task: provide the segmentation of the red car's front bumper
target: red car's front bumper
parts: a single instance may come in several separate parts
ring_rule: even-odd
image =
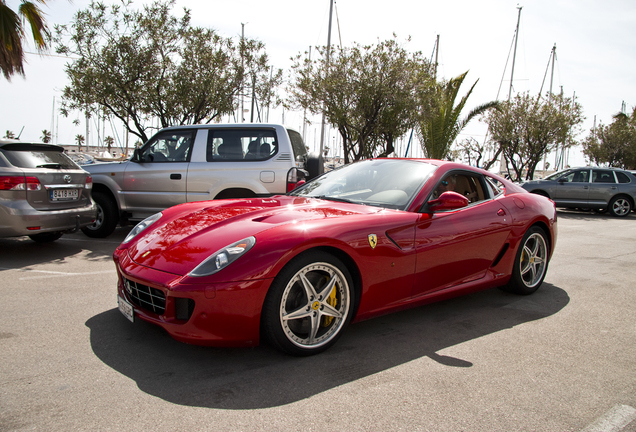
[[[132,304],[135,317],[162,327],[176,340],[199,345],[218,346],[258,346],[261,309],[272,279],[268,279],[210,284],[181,284],[184,277],[138,265],[130,259],[126,250],[118,250],[114,256],[118,274],[118,295]]]

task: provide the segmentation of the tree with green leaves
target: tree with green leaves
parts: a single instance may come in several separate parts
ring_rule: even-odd
[[[7,130],[5,134],[4,138],[9,139],[15,139],[15,135],[13,131]]]
[[[8,6],[6,0],[0,0],[0,67],[4,76],[8,81],[14,75],[18,74],[24,76],[24,54],[23,42],[26,37],[26,30],[24,26],[24,20],[28,23],[30,28],[33,41],[38,52],[42,52],[48,48],[50,35],[44,18],[44,14],[37,3],[46,4],[46,0],[25,1],[21,1],[16,12]]]
[[[451,153],[451,148],[458,135],[471,120],[491,109],[498,107],[498,102],[494,101],[483,104],[471,110],[464,118],[460,119],[461,114],[465,107],[467,101],[477,83],[477,80],[456,106],[456,100],[461,86],[468,72],[465,73],[446,82],[437,85],[432,109],[424,110],[421,114],[419,122],[419,136],[423,151],[426,157],[436,159],[447,159]]]
[[[424,98],[431,85],[432,77],[430,63],[422,57],[420,53],[410,54],[394,40],[387,40],[374,45],[362,46],[356,43],[353,47],[335,48],[327,60],[326,47],[318,47],[319,58],[311,60],[301,55],[296,56],[292,69],[292,82],[289,89],[291,96],[288,100],[289,105],[300,107],[316,114],[324,112],[326,121],[337,128],[342,138],[345,163],[375,156],[387,156],[394,152],[394,141],[414,126],[420,98]]]
[[[79,58],[65,68],[71,83],[63,91],[62,113],[67,114],[75,109],[90,114],[104,111],[120,119],[129,131],[145,142],[148,138],[148,130],[158,122],[161,127],[186,124],[209,123],[225,114],[234,113],[236,99],[247,70],[256,76],[256,85],[262,85],[263,71],[270,71],[262,42],[243,39],[236,45],[231,38],[224,38],[211,29],[191,26],[190,10],[185,9],[181,17],[172,16],[171,12],[176,0],[157,0],[139,10],[132,7],[132,0],[123,0],[121,4],[107,5],[93,0],[87,9],[77,12],[70,26],[56,26],[57,52]]]
[[[531,96],[527,93],[521,93],[509,102],[500,102],[500,109],[491,111],[486,115],[492,140],[500,146],[509,172],[512,178],[517,181],[524,179],[533,179],[537,165],[543,160],[545,156],[554,150],[568,148],[575,144],[574,138],[580,131],[580,125],[584,119],[581,106],[575,99],[557,95],[549,94],[544,98]]]
[[[636,169],[636,108],[634,108],[630,116],[622,112],[615,115],[611,124],[607,125],[600,124],[597,128],[591,130],[590,133],[583,143],[584,153],[590,160],[598,165],[607,165],[627,169]]]

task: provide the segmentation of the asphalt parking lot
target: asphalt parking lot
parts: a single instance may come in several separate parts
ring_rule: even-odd
[[[366,431],[391,430],[418,431],[636,431],[636,214],[620,219],[591,213],[559,212],[559,241],[543,287],[532,296],[519,297],[495,289],[378,318],[351,326],[336,346],[324,354],[308,358],[291,358],[264,346],[245,349],[202,348],[176,342],[159,329],[143,322],[129,323],[117,309],[114,266],[110,256],[129,229],[119,229],[109,239],[93,240],[80,233],[65,236],[53,244],[39,245],[26,238],[0,240],[0,431],[44,430],[49,431],[95,430],[160,431],[188,430],[261,431],[278,430],[318,431],[339,430]]]

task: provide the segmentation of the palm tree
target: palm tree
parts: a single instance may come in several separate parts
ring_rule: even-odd
[[[16,13],[10,8],[9,8],[5,0],[0,0],[0,67],[6,79],[9,80],[13,75],[18,74],[24,76],[24,53],[22,45],[23,40],[26,36],[24,25],[24,20],[29,23],[33,40],[38,51],[41,52],[47,48],[50,35],[44,19],[44,14],[36,3],[45,5],[47,0],[21,1]]]
[[[41,139],[43,143],[50,143],[51,141],[51,132],[45,129],[46,130],[42,130],[42,134]]]
[[[459,117],[465,105],[477,82],[471,88],[455,107],[454,105],[460,88],[468,72],[450,80],[438,88],[438,95],[431,113],[423,116],[419,123],[419,135],[423,150],[427,158],[444,159],[449,157],[451,147],[456,138],[470,120],[492,108],[498,108],[498,102],[494,101],[483,104],[471,110],[465,118],[460,120]]]
[[[79,134],[77,136],[76,134],[75,140],[77,144],[78,148],[78,152],[81,152],[82,150],[82,146],[85,141],[85,137],[83,135]]]

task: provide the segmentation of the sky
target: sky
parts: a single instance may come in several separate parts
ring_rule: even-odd
[[[596,123],[609,124],[625,103],[628,113],[636,106],[636,3],[632,0],[531,0],[524,2],[504,0],[456,0],[447,2],[402,0],[336,0],[334,8],[331,42],[335,45],[372,44],[395,37],[410,52],[420,51],[431,59],[438,34],[440,39],[438,76],[448,79],[469,71],[460,94],[464,94],[475,81],[479,80],[467,104],[468,109],[495,99],[506,100],[510,90],[513,38],[521,10],[512,93],[528,92],[535,96],[543,86],[544,93],[549,89],[551,78],[550,55],[555,44],[556,50],[552,90],[576,97],[586,118],[578,138],[582,140]],[[238,2],[215,0],[177,0],[172,13],[180,16],[184,7],[191,10],[193,24],[214,29],[224,36],[239,38],[243,23],[246,37],[264,42],[272,65],[289,75],[293,57],[327,41],[330,0],[242,0]],[[0,137],[9,129],[26,140],[39,140],[43,129],[53,130],[55,143],[73,143],[77,134],[85,134],[86,128],[83,116],[77,112],[66,118],[53,111],[54,98],[58,107],[63,87],[68,83],[64,68],[69,59],[53,55],[44,57],[28,53],[25,68],[26,78],[15,76],[9,82],[0,76]],[[71,23],[74,13],[88,6],[89,0],[54,0],[44,7],[50,25]],[[270,113],[269,121],[302,130],[302,112],[285,112],[276,110]],[[473,119],[459,139],[473,137],[482,143],[485,133],[485,124]],[[306,134],[306,144],[314,151],[318,144],[319,118]],[[571,165],[585,164],[579,147],[571,151],[569,158]],[[108,135],[123,134],[123,128],[115,125]],[[331,143],[336,145],[335,131],[329,131]],[[15,9],[20,1],[8,0],[8,5]],[[147,1],[135,0],[134,4],[140,6]],[[80,119],[79,126],[72,123],[73,119]],[[91,145],[96,134],[91,130]],[[34,51],[31,44],[26,50]]]

